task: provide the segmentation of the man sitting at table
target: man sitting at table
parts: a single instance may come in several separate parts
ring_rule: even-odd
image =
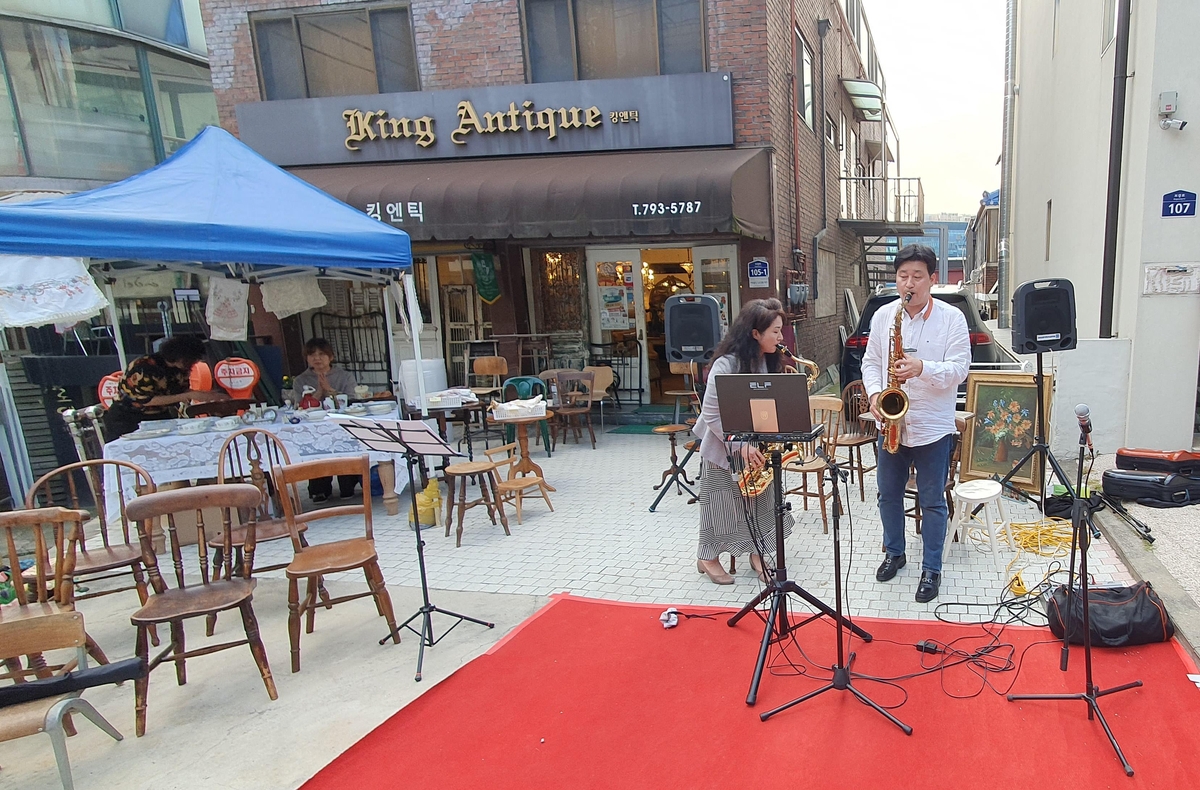
[[[314,398],[323,402],[326,397],[334,397],[339,394],[352,396],[357,383],[352,374],[342,368],[333,366],[334,352],[332,345],[325,338],[312,338],[305,343],[304,350],[309,369],[293,378],[293,388],[298,401],[306,385],[315,388]],[[332,495],[332,477],[310,479],[308,487],[310,499],[317,503],[326,501]],[[342,499],[353,497],[357,484],[362,480],[358,477],[351,475],[338,476],[339,492]]]

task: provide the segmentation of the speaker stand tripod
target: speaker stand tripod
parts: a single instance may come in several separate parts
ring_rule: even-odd
[[[811,442],[823,432],[819,427],[811,433],[790,435],[762,434],[738,434],[731,437],[735,441],[768,441],[776,447],[768,453],[773,474],[772,486],[775,497],[775,511],[776,565],[773,576],[764,589],[729,619],[728,625],[733,628],[744,616],[753,611],[763,602],[770,598],[770,606],[750,687],[746,700],[747,706],[755,704],[770,645],[785,639],[794,631],[821,616],[829,616],[837,622],[839,635],[844,625],[868,643],[873,636],[843,616],[840,606],[840,594],[836,610],[830,607],[793,581],[788,579],[786,565],[783,521],[785,512],[790,509],[790,503],[784,502],[782,478],[782,445],[787,442]],[[789,622],[787,597],[789,593],[799,597],[817,610],[815,614],[795,624]]]
[[[833,491],[832,504],[832,525],[834,548],[833,556],[834,562],[836,607],[835,614],[837,647],[837,661],[831,668],[833,675],[829,683],[796,699],[760,715],[760,719],[764,722],[774,715],[831,690],[848,691],[861,702],[878,712],[898,727],[908,736],[914,731],[888,711],[854,687],[852,666],[857,654],[851,652],[846,658],[843,631],[841,571],[840,537],[840,524],[841,502],[838,486],[847,475],[838,465],[835,459],[820,451],[830,472]]]
[[[1076,483],[1074,489],[1062,478],[1072,498],[1072,523],[1073,527],[1071,569],[1073,576],[1075,547],[1078,547],[1079,565],[1080,598],[1082,606],[1082,622],[1085,674],[1085,692],[1071,694],[1007,695],[1008,701],[1027,700],[1077,700],[1087,702],[1089,720],[1098,719],[1127,776],[1133,776],[1134,771],[1122,751],[1097,702],[1101,697],[1142,686],[1142,682],[1137,680],[1107,689],[1101,689],[1094,683],[1093,672],[1089,604],[1089,581],[1087,560],[1091,537],[1086,525],[1086,500],[1079,496],[1083,486],[1084,449],[1087,443],[1087,434],[1081,431],[1080,437]],[[1065,671],[1067,651],[1066,644],[1076,625],[1071,597],[1075,594],[1073,577],[1069,585],[1064,629],[1064,646],[1061,666]],[[1055,464],[1056,472],[1061,473]]]

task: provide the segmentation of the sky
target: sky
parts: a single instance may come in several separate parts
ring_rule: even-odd
[[[900,175],[921,177],[927,214],[947,212],[975,215],[982,192],[997,189],[999,185],[1004,87],[1005,0],[862,0],[886,80],[888,106],[900,141]]]

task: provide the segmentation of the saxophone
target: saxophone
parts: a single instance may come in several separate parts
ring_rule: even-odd
[[[801,368],[804,370],[810,390],[821,372],[820,368],[814,361],[801,357],[797,357],[784,345],[781,343],[777,345],[777,352],[783,355],[795,365],[788,365],[784,372],[792,372],[799,373]]]
[[[768,462],[762,468],[755,470],[748,465],[737,474],[737,484],[741,493],[744,498],[754,498],[768,490],[774,478],[774,472]],[[769,444],[763,447],[762,452],[767,455],[776,450],[782,451],[781,468],[791,463],[799,462],[800,458],[799,452],[779,444]]]
[[[883,433],[883,448],[894,455],[899,449],[904,417],[909,409],[909,398],[902,389],[895,372],[895,364],[904,355],[902,337],[902,320],[905,307],[912,297],[912,293],[908,293],[896,313],[889,344],[888,375],[888,386],[878,395],[877,408],[884,418]]]

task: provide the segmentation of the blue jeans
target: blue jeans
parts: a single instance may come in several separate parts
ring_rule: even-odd
[[[915,467],[919,502],[922,515],[921,525],[924,548],[922,570],[940,573],[947,521],[945,490],[954,435],[949,434],[929,444],[917,447],[900,446],[896,454],[887,453],[882,447],[882,436],[878,449],[877,479],[879,494],[879,509],[883,526],[885,551],[890,555],[905,554],[905,491],[909,478],[910,467]]]

